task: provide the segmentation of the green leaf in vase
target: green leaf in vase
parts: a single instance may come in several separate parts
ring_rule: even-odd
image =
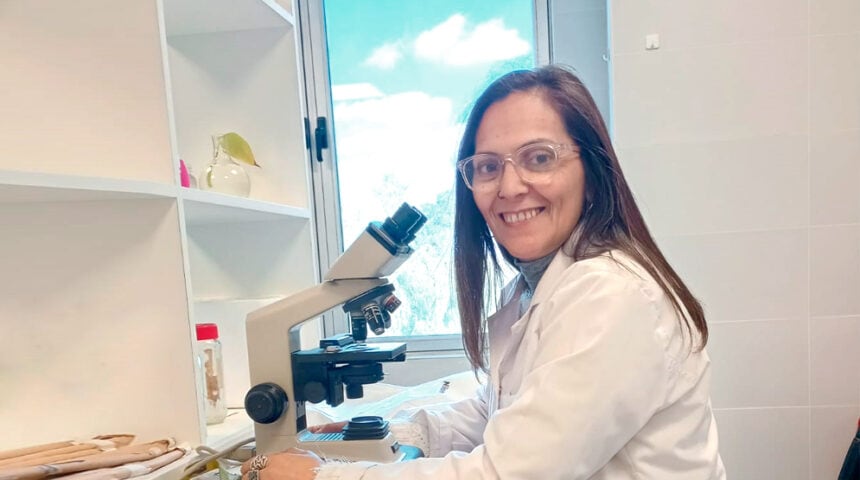
[[[235,132],[230,132],[220,136],[219,140],[225,152],[230,156],[236,160],[247,164],[261,168],[256,162],[250,146],[244,138]]]

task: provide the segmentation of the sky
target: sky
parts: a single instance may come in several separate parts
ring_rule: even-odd
[[[457,94],[455,101],[461,103],[478,94],[488,78],[509,69],[500,65],[494,73],[489,63],[515,59],[531,53],[533,41],[533,25],[532,2],[525,0],[362,0],[326,0],[325,7],[331,79],[334,85],[368,83],[387,94],[416,90],[425,92],[432,96]]]
[[[471,103],[492,79],[515,68],[527,68],[535,65],[532,0],[325,0],[325,15],[330,75],[334,108],[334,126],[346,242],[358,231],[350,232],[349,219],[357,219],[356,229],[392,209],[389,197],[396,195],[414,205],[435,201],[436,195],[453,187],[456,150],[464,121]]]

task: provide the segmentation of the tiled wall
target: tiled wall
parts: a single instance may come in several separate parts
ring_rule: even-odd
[[[860,0],[610,0],[608,13],[611,38],[611,89],[614,136],[624,170],[661,248],[706,306],[712,336],[708,348],[713,364],[712,398],[721,435],[721,450],[731,479],[746,480],[835,479],[860,414]],[[660,34],[661,48],[645,51],[645,35]]]

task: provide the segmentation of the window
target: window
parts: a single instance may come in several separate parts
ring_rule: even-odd
[[[390,278],[403,304],[393,317],[392,326],[386,335],[409,337],[439,335],[459,335],[459,323],[453,284],[452,248],[455,166],[458,143],[472,101],[496,76],[516,68],[530,68],[536,64],[534,3],[530,0],[439,0],[432,2],[328,0],[304,5],[306,50],[311,49],[312,72],[306,74],[309,88],[314,87],[311,109],[319,116],[328,118],[331,145],[322,163],[317,164],[314,178],[317,207],[323,271],[355,239],[371,220],[383,220],[404,200],[424,212],[429,219],[413,243],[415,254]],[[327,334],[346,329],[338,318],[326,321]]]

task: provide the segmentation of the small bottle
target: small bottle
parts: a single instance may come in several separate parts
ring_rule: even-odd
[[[221,343],[218,339],[218,329],[216,324],[212,323],[196,324],[197,353],[203,375],[203,382],[206,420],[206,424],[217,424],[223,422],[227,415],[227,409],[225,401],[225,397]]]

